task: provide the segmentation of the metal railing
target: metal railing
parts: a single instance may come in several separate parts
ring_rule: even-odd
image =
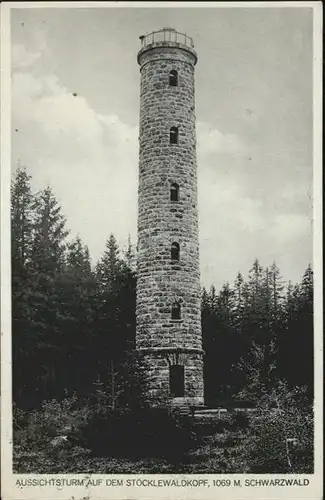
[[[181,33],[172,28],[164,28],[158,31],[154,31],[146,35],[143,35],[139,37],[141,41],[141,48],[145,47],[152,44],[162,42],[171,42],[178,43],[189,46],[189,47],[194,48],[193,39],[185,33]]]

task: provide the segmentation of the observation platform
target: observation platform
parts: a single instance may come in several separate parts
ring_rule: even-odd
[[[148,34],[140,36],[139,38],[141,42],[141,47],[138,53],[138,63],[139,61],[139,56],[145,52],[145,51],[161,47],[176,48],[188,51],[192,53],[195,58],[195,61],[197,61],[197,55],[194,46],[193,39],[185,33],[179,32],[173,28],[165,27],[160,30],[154,31]]]

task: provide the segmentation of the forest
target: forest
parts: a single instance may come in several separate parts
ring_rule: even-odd
[[[200,427],[188,417],[151,414],[146,394],[145,369],[135,350],[136,250],[129,239],[128,248],[120,249],[114,236],[108,233],[103,255],[94,265],[88,248],[78,235],[72,238],[61,207],[50,186],[34,193],[31,178],[25,167],[18,167],[11,188],[12,321],[12,362],[14,466],[18,472],[69,472],[69,466],[75,472],[176,472],[311,472],[313,468],[313,270],[308,263],[299,283],[286,282],[275,262],[264,268],[256,257],[246,277],[239,271],[233,283],[225,283],[221,290],[202,288],[202,334],[203,338],[205,398],[207,407],[228,409],[228,415]],[[259,408],[258,416],[234,413],[233,408]],[[130,436],[128,450],[116,436],[128,432]],[[153,453],[152,436],[155,436],[154,460],[148,460]],[[284,438],[278,435],[280,426],[284,429]],[[144,450],[145,456],[138,456],[139,447]]]

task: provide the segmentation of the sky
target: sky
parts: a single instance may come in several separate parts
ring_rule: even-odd
[[[313,161],[312,8],[102,8],[87,8],[29,8],[11,10],[12,110],[12,172],[20,165],[26,166],[36,190],[51,186],[62,207],[72,238],[78,234],[89,247],[94,262],[100,257],[109,234],[113,232],[122,248],[127,245],[128,234],[136,244],[137,210],[139,90],[140,74],[136,58],[140,45],[139,36],[169,25],[193,38],[198,57],[196,69],[196,101],[201,280],[203,285],[220,287],[227,281],[232,282],[240,270],[245,276],[257,257],[263,267],[277,263],[285,280],[299,281],[308,264],[312,262],[312,203]]]

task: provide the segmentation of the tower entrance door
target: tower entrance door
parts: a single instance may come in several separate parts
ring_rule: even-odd
[[[176,397],[184,397],[185,390],[184,371],[184,366],[180,365],[171,365],[170,368],[170,392],[171,396]]]

